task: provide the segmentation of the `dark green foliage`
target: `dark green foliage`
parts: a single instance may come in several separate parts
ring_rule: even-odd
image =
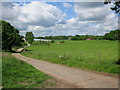
[[[89,35],[75,35],[77,36],[73,36],[72,35],[71,40],[85,40],[89,38],[92,40],[102,40],[103,38],[103,36],[99,36]]]
[[[104,39],[109,40],[120,40],[120,30],[119,29],[117,30],[109,32],[111,33],[107,33],[104,35]]]
[[[25,38],[25,37],[21,35],[21,38]]]
[[[114,1],[113,4],[114,2],[114,6],[110,8],[112,10],[116,12],[114,13],[119,13],[120,11],[120,1],[119,0],[105,0],[104,4],[107,4],[112,2],[113,1]]]
[[[2,23],[0,21],[0,53],[2,50],[2,24],[1,26]]]
[[[36,37],[36,39],[45,39],[58,40],[84,40],[88,39],[95,40],[120,40],[120,36],[119,33],[120,35],[120,30],[118,29],[116,30],[109,32],[111,33],[106,33],[106,34],[101,36],[95,35],[82,35],[68,36],[52,36],[40,37]]]
[[[33,37],[36,39],[45,39],[45,37]]]
[[[22,43],[21,42],[22,46],[27,46],[27,43],[23,42]]]
[[[39,37],[34,37],[37,39],[45,39],[58,40],[67,40],[68,38],[68,36],[66,36],[60,35],[62,36],[51,36]]]
[[[66,42],[64,41],[60,41],[61,44]]]
[[[99,36],[89,35],[77,35],[75,36],[53,36],[39,37],[34,37],[37,39],[45,39],[58,40],[86,40],[87,38],[91,38],[95,40],[103,40],[103,36]]]
[[[34,40],[34,36],[32,32],[27,32],[26,35],[25,39],[26,37],[26,41],[28,41],[28,43],[32,44],[33,40]]]
[[[119,60],[115,63],[118,65],[120,65],[120,60]]]
[[[3,27],[1,28],[0,28],[0,32],[2,32],[2,36],[1,34],[2,38],[2,50],[5,51],[12,51],[12,47],[15,46],[20,46],[21,45],[21,41],[22,39],[19,34],[19,31],[12,26],[11,27],[10,23],[6,22],[7,21],[0,20],[0,27]]]
[[[54,43],[56,41],[52,40],[51,39],[51,43]]]

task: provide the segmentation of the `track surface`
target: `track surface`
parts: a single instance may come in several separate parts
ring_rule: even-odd
[[[21,60],[26,62],[30,64],[39,70],[45,73],[58,79],[68,83],[72,85],[76,86],[76,88],[118,88],[118,78],[110,77],[112,76],[107,76],[96,73],[83,70],[79,69],[77,69],[70,67],[65,66],[57,64],[55,64],[48,62],[40,60],[38,60],[27,57],[24,56],[19,53],[13,53],[12,55]]]

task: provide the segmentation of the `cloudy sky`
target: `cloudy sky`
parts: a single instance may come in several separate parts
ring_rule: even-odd
[[[35,36],[39,36],[62,35],[87,35],[85,34],[94,35],[102,35],[118,28],[118,17],[114,12],[110,10],[111,4],[106,5],[105,6],[103,2],[46,2],[34,1],[32,2],[13,2],[15,3],[7,2],[3,3],[1,9],[2,7],[2,19],[7,21],[11,23],[13,26],[19,30],[21,35],[25,35],[25,33],[31,31],[33,32]]]

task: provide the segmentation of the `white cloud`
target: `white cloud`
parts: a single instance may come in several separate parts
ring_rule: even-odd
[[[20,32],[23,36],[26,32],[31,31],[33,32],[35,36],[39,36],[54,35],[68,35],[85,34],[100,35],[110,31],[110,30],[114,30],[118,28],[118,19],[116,15],[109,9],[110,7],[110,5],[103,5],[103,3],[87,3],[89,2],[83,3],[75,3],[74,8],[75,13],[77,16],[67,20],[64,20],[65,14],[69,14],[62,11],[58,8],[55,6],[37,1],[34,1],[30,3],[15,4],[11,7],[12,4],[8,6],[7,5],[8,3],[3,5],[3,19],[9,21],[12,25],[21,30]],[[64,2],[63,6],[65,4]],[[67,6],[66,4],[67,8],[69,5]],[[67,4],[69,4],[68,2]]]
[[[36,36],[43,36],[50,35],[48,36],[53,35],[77,35],[75,34],[84,35],[88,34],[95,35],[103,35],[111,30],[113,30],[117,29],[118,25],[117,20],[118,22],[118,18],[112,13],[111,14],[107,16],[107,18],[103,21],[105,22],[101,21],[103,22],[99,21],[98,22],[96,21],[78,21],[80,20],[76,18],[72,18],[66,21],[68,23],[64,24],[56,24],[55,26],[44,28],[46,27],[37,26],[33,26],[27,29],[29,30],[26,31],[33,31]]]
[[[111,5],[104,5],[104,3],[98,2],[97,3],[93,2],[87,2],[89,3],[85,2],[80,2],[82,3],[76,3],[74,7],[74,10],[77,15],[78,19],[80,20],[87,21],[85,20],[89,21],[93,21],[104,20],[111,12],[110,8],[109,10],[110,6]]]
[[[63,5],[65,8],[69,8],[73,6],[69,3],[63,3]]]
[[[3,7],[4,12],[3,13],[3,19],[6,20],[10,21],[15,27],[16,25],[16,29],[17,28],[25,30],[23,29],[27,29],[28,26],[31,25],[37,25],[41,26],[46,27],[54,26],[56,22],[60,19],[64,19],[62,18],[64,17],[62,11],[56,7],[46,3],[43,3],[38,1],[34,1],[32,2],[27,4],[23,4],[22,6],[16,4],[16,5],[14,4],[13,8],[9,8]]]

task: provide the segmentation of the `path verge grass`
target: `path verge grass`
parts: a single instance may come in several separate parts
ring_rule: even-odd
[[[29,57],[33,58],[47,61],[59,64],[63,64],[72,67],[82,68],[85,69],[94,70],[100,72],[104,72],[112,74],[120,74],[120,70],[117,68],[120,68],[120,66],[118,65],[116,65],[116,63],[118,59],[118,42],[116,41],[99,40],[85,41],[71,41],[67,40],[69,41],[64,41],[66,42],[62,44],[58,44],[56,43],[52,44],[48,47],[47,45],[41,44],[31,46],[27,48],[29,50],[21,53],[28,57]]]
[[[51,77],[43,73],[36,69],[32,66],[28,64],[27,63],[17,59],[10,54],[12,53],[3,53],[2,58],[2,73],[3,77],[2,78],[2,86],[5,88],[40,88],[51,87],[55,85],[55,82],[46,82],[47,80],[50,81],[49,79],[52,79]],[[52,81],[54,80],[50,80]]]

